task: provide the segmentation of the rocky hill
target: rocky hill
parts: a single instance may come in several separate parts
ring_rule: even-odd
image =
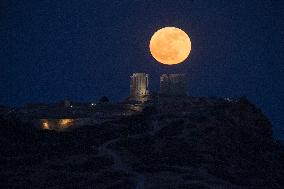
[[[48,130],[39,130],[15,120],[6,120],[2,118],[0,128],[0,188],[76,188],[125,189],[208,189],[252,188],[263,189],[284,188],[284,147],[272,138],[272,127],[269,121],[260,110],[246,100],[243,99],[233,103],[224,102],[204,103],[189,107],[190,111],[181,112],[163,108],[159,109],[148,107],[139,115],[125,116],[120,119],[74,129],[64,132],[59,132]]]

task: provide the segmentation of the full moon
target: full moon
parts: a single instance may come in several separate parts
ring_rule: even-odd
[[[159,62],[163,64],[172,65],[181,63],[188,57],[191,50],[191,42],[189,36],[182,30],[178,28],[174,27],[165,27],[155,32],[150,41],[150,45],[149,45],[152,56]]]

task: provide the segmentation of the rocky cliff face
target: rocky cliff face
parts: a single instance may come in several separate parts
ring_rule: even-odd
[[[233,103],[222,102],[212,103],[203,103],[197,106],[192,106],[188,112],[168,111],[163,112],[148,108],[140,115],[135,115],[97,125],[84,126],[67,132],[43,131],[33,130],[28,126],[2,121],[0,136],[1,143],[0,152],[0,188],[99,188],[109,189],[114,188],[141,188],[149,189],[160,188],[166,189],[179,188],[199,189],[212,188],[284,188],[284,148],[272,138],[272,131],[270,122],[257,108],[244,99]]]

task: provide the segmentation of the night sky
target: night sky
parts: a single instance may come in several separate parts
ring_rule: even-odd
[[[188,80],[188,94],[195,96],[209,96],[232,97],[247,96],[249,100],[256,104],[272,121],[275,131],[275,136],[284,138],[284,84],[283,48],[284,44],[284,1],[278,0],[246,0],[240,1],[210,0],[206,1],[198,0],[174,0],[170,1],[160,0],[119,0],[108,1],[90,0],[30,0],[26,1],[8,0],[0,0],[0,104],[14,106],[18,106],[33,102],[53,102],[65,99],[77,101],[95,101],[105,94],[113,101],[118,101],[126,97],[129,93],[129,76],[134,72],[145,72],[150,74],[150,91],[159,91],[159,74],[164,73],[186,73]],[[155,31],[166,26],[174,26],[182,29],[190,35],[192,43],[192,50],[190,56],[184,63],[174,66],[167,66],[157,63],[150,54],[148,46],[150,38]]]

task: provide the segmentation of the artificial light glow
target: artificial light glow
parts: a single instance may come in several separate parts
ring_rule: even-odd
[[[191,50],[191,41],[188,35],[182,30],[178,28],[174,27],[165,27],[155,32],[150,41],[150,45],[149,45],[152,56],[159,62],[163,64],[171,65],[178,64],[182,62],[188,57]]]
[[[64,126],[72,123],[73,120],[71,119],[61,119],[59,122],[59,124]]]
[[[42,124],[42,128],[45,129],[50,129],[49,126],[48,122],[46,121],[45,120]]]

